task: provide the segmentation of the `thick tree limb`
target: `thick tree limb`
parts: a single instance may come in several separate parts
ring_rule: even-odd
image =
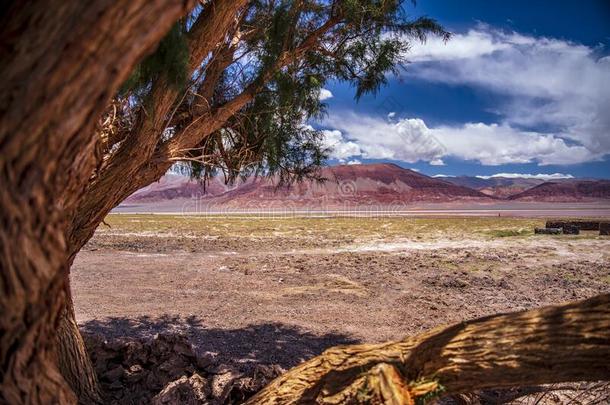
[[[140,109],[139,115],[136,126],[108,161],[107,165],[103,169],[99,179],[95,180],[91,188],[107,188],[106,181],[115,179],[118,173],[128,177],[138,169],[141,164],[149,159],[162,136],[164,130],[168,125],[168,119],[181,93],[177,88],[168,84],[165,78],[161,77],[152,84],[152,89],[149,98],[153,104],[149,107]],[[248,0],[212,0],[197,19],[188,35],[188,52],[189,58],[186,75],[190,77],[200,68],[205,58],[219,46],[224,40],[226,33],[233,24],[241,8],[246,4]],[[99,182],[100,186],[95,185]]]
[[[329,403],[374,402],[408,404],[421,397],[442,392],[454,394],[482,389],[574,381],[610,380],[610,293],[583,301],[522,312],[490,316],[431,331],[425,334],[400,341],[381,344],[347,346],[333,348],[293,369],[277,379],[251,399],[247,404]]]
[[[162,78],[153,83],[151,98],[153,105],[146,111],[142,109],[135,128],[128,134],[119,147],[110,157],[80,199],[78,206],[72,215],[71,228],[68,233],[72,258],[90,238],[98,225],[108,212],[136,190],[159,179],[171,165],[169,161],[157,166],[151,165],[150,159],[162,137],[163,132],[167,125],[167,119],[180,93]],[[198,18],[189,34],[188,41],[189,52],[188,75],[190,76],[199,68],[205,57],[219,45],[247,0],[215,0],[209,3]],[[148,183],[144,183],[139,173],[143,171],[144,166],[147,170]]]
[[[237,16],[238,11],[244,7],[248,2],[248,0],[218,0],[212,2],[204,11],[195,24],[189,35],[189,68],[190,72],[194,72],[211,51],[215,49],[217,45],[223,42],[224,37],[227,33],[228,29],[234,22]]]
[[[103,167],[98,179],[93,182],[91,188],[94,195],[96,188],[104,189],[108,187],[106,183],[115,179],[118,173],[128,177],[140,168],[142,163],[148,160],[162,137],[164,130],[169,124],[168,120],[181,92],[176,88],[168,84],[164,77],[160,77],[153,83],[150,96],[151,106],[140,109],[136,126],[130,132],[118,149],[108,160],[107,164]],[[189,57],[186,74],[189,78],[200,68],[205,58],[219,46],[224,40],[226,33],[234,23],[242,7],[246,4],[248,0],[212,0],[198,17],[188,35],[188,53]]]

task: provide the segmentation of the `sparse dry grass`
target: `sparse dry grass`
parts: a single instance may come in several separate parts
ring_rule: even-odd
[[[496,217],[438,218],[342,218],[262,218],[254,216],[250,217],[207,217],[172,215],[128,214],[110,214],[106,220],[111,228],[102,225],[98,231],[102,233],[113,232],[129,233],[169,233],[192,234],[197,236],[206,235],[210,237],[246,237],[250,238],[289,237],[297,237],[312,238],[320,235],[327,236],[331,235],[344,238],[369,239],[387,239],[401,237],[416,238],[437,237],[441,235],[447,238],[456,238],[474,235],[492,237],[523,236],[533,235],[533,228],[544,226],[544,219]]]

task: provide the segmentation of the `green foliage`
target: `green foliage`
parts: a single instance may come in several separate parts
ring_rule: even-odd
[[[324,80],[314,74],[280,71],[275,74],[273,79],[266,83],[257,94],[252,102],[235,117],[230,120],[224,128],[206,140],[202,145],[205,155],[219,155],[220,159],[212,167],[222,167],[229,183],[240,176],[255,175],[278,175],[278,185],[300,180],[306,177],[317,178],[316,174],[327,158],[327,150],[321,146],[322,133],[304,124],[308,119],[321,117],[324,112],[324,106],[319,100],[319,92]],[[191,166],[193,176],[208,178],[216,173],[200,163],[194,161]]]
[[[433,391],[429,392],[422,396],[416,398],[416,401],[415,401],[417,405],[424,405],[429,401],[433,400],[438,397],[446,391],[446,387],[445,387],[441,384],[437,382],[438,383],[437,388]]]
[[[205,180],[221,169],[229,182],[242,175],[278,175],[281,184],[310,177],[317,178],[318,169],[327,159],[328,151],[324,149],[322,133],[307,125],[324,116],[325,106],[319,99],[320,90],[330,81],[347,82],[355,88],[355,98],[359,99],[366,94],[375,94],[387,81],[387,74],[398,72],[412,40],[423,41],[429,33],[447,38],[449,34],[430,18],[408,19],[403,0],[251,0],[239,24],[240,41],[231,61],[215,84],[213,97],[202,101],[196,93],[198,86],[205,84],[208,67],[216,55],[202,62],[201,68],[190,77],[183,76],[188,58],[184,51],[189,28],[197,23],[197,16],[205,14],[200,7],[169,33],[157,50],[142,63],[123,87],[122,92],[140,96],[150,91],[150,82],[162,76],[176,86],[183,86],[187,80],[194,91],[182,98],[173,122],[167,125],[177,132],[189,125],[189,115],[197,104],[220,108],[248,87],[256,86],[257,91],[253,100],[230,118],[222,128],[206,138],[187,155],[188,163],[183,167],[193,176]],[[226,33],[229,40],[233,33]]]
[[[156,50],[150,55],[145,58],[135,69],[119,91],[119,95],[124,95],[131,93],[142,98],[146,95],[150,88],[150,84],[155,80],[161,78],[166,79],[169,85],[177,89],[183,89],[188,79],[187,70],[189,55],[184,26],[184,22],[178,21],[160,42]]]

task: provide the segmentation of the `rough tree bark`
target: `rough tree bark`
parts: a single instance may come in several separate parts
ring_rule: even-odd
[[[76,255],[92,236],[97,227],[109,212],[127,197],[140,188],[161,178],[174,162],[167,160],[152,166],[149,161],[166,124],[166,119],[180,94],[175,88],[161,80],[154,84],[152,100],[154,104],[148,114],[143,114],[136,130],[121,146],[111,160],[104,167],[102,176],[98,160],[95,175],[90,179],[78,201],[68,215],[68,225],[66,230],[68,254],[68,267],[70,267]],[[58,353],[58,362],[62,374],[70,383],[82,403],[95,403],[100,397],[95,374],[76,324],[72,302],[69,298],[60,318],[57,337]],[[188,40],[189,56],[188,73],[192,74],[199,66],[201,62],[223,39],[230,26],[234,24],[236,15],[248,0],[213,0],[204,10],[190,32]],[[67,297],[71,296],[70,291],[69,276],[66,276]],[[125,181],[128,177],[132,181]],[[67,360],[61,357],[67,356]]]
[[[66,301],[66,273],[70,256],[66,238],[68,223],[66,213],[73,209],[96,164],[94,153],[96,140],[93,129],[98,117],[133,67],[192,5],[192,1],[164,0],[135,0],[128,2],[105,0],[90,2],[59,0],[24,2],[14,1],[3,5],[0,17],[0,172],[0,292],[0,403],[75,403],[76,397],[59,372],[54,360],[54,334]],[[77,365],[79,358],[68,359]]]
[[[362,403],[413,404],[416,400],[440,394],[456,394],[484,389],[574,381],[610,380],[610,294],[564,305],[486,317],[435,330],[403,341],[380,344],[347,346],[333,348],[293,369],[277,379],[251,399],[248,404],[328,403]]]
[[[56,368],[52,355],[52,338],[56,321],[64,303],[63,277],[60,273],[65,257],[65,243],[60,215],[47,203],[46,196],[54,191],[50,186],[42,184],[37,179],[45,176],[48,169],[39,166],[36,157],[41,155],[39,150],[29,155],[32,151],[23,151],[17,154],[9,154],[5,147],[0,147],[0,225],[0,365],[0,403],[18,404],[73,403],[75,398]]]
[[[77,397],[79,403],[84,404],[91,404],[102,403],[102,394],[99,387],[98,379],[86,349],[84,341],[79,331],[75,316],[71,295],[69,279],[64,286],[66,293],[66,300],[60,314],[57,325],[54,355],[54,359],[62,376],[68,383],[70,387]],[[65,274],[69,274],[67,270]]]
[[[69,253],[69,264],[92,236],[96,228],[110,211],[135,191],[160,179],[174,163],[173,158],[180,154],[180,150],[193,147],[208,135],[220,128],[228,119],[253,98],[261,80],[245,89],[243,93],[217,110],[206,110],[187,131],[177,137],[179,142],[158,143],[164,128],[168,125],[167,118],[181,94],[162,80],[153,84],[153,106],[140,119],[138,125],[126,140],[90,181],[75,207],[69,214],[69,225],[66,233]],[[198,18],[188,37],[189,55],[188,74],[192,74],[200,65],[207,55],[223,45],[241,9],[247,4],[248,0],[213,0]],[[94,385],[84,383],[95,377],[87,356],[73,356],[70,362],[60,362],[64,376],[75,383],[71,385],[77,390],[79,397],[88,400],[95,397],[95,390],[87,388]],[[82,347],[82,339],[77,333],[73,309],[68,302],[69,307],[63,312],[58,343],[65,346],[60,348],[60,353],[85,354],[74,343]],[[208,75],[205,83],[210,91],[214,88],[218,76]],[[314,35],[295,51],[300,52],[314,45]],[[298,55],[287,55],[278,64],[285,65]],[[329,22],[316,34],[320,35],[332,26]],[[69,277],[66,281],[69,291]]]
[[[135,191],[160,179],[174,163],[169,155],[160,156],[157,150],[163,131],[169,124],[167,120],[181,93],[161,78],[153,84],[151,99],[153,105],[145,111],[142,110],[136,126],[108,161],[104,163],[95,177],[91,180],[71,217],[71,222],[68,234],[70,248],[74,256],[92,236],[95,230],[109,212]],[[188,35],[189,61],[187,71],[188,76],[192,75],[200,66],[204,59],[220,44],[224,41],[240,10],[247,4],[248,0],[212,0],[198,18]],[[200,128],[197,137],[201,139],[225,122],[217,120],[216,126],[204,126]]]

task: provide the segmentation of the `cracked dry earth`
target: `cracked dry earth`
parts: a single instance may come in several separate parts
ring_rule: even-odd
[[[499,312],[514,311],[589,297],[610,290],[610,239],[590,234],[575,236],[534,236],[530,231],[544,220],[518,219],[286,219],[282,220],[199,218],[141,215],[111,215],[107,220],[111,228],[102,227],[77,258],[71,273],[77,319],[82,330],[108,338],[149,338],[159,333],[178,332],[187,335],[197,354],[218,367],[228,366],[247,373],[259,365],[277,365],[286,369],[337,344],[386,341],[425,331],[432,327]]]

